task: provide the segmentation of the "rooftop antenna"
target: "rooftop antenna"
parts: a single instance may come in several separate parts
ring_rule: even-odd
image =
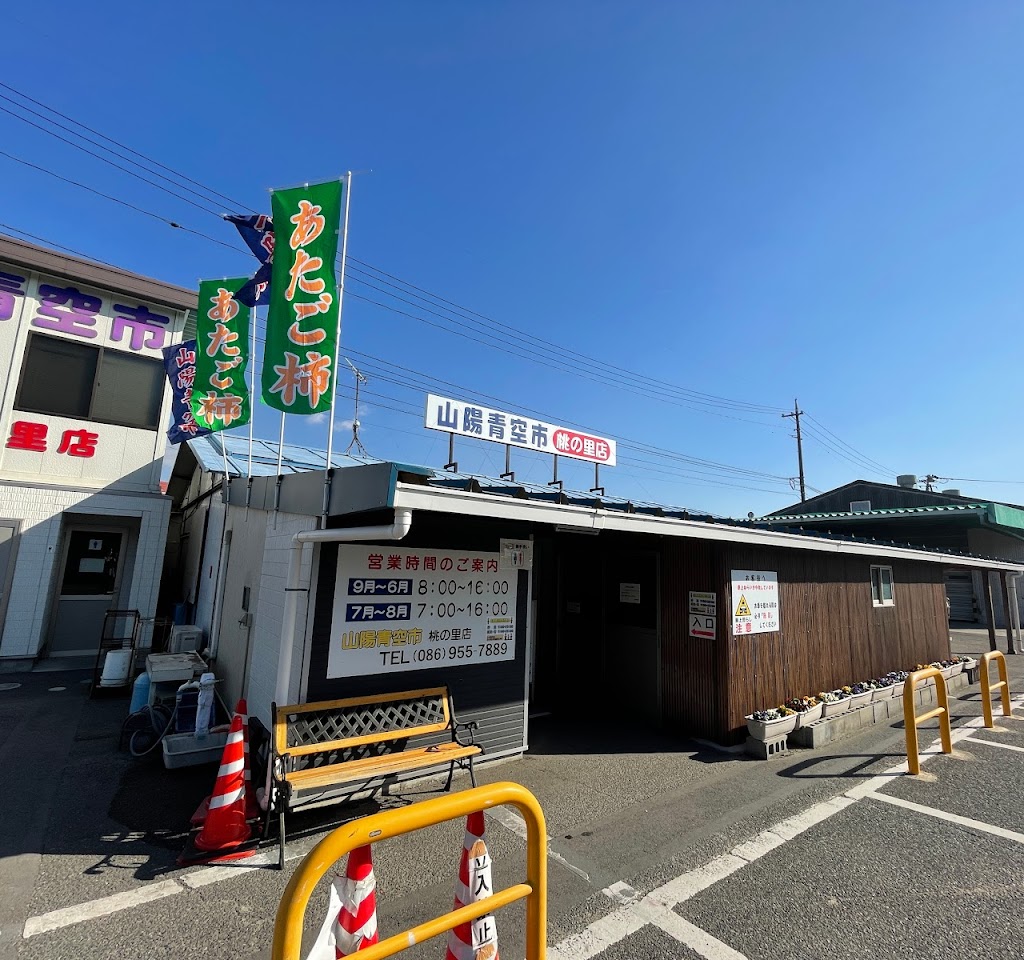
[[[358,418],[359,404],[361,385],[368,383],[366,376],[355,366],[349,358],[345,357],[345,361],[354,373],[355,383],[354,412],[352,422],[352,438],[344,454],[351,455],[354,446],[364,457],[370,457],[359,437],[359,430],[360,424]]]

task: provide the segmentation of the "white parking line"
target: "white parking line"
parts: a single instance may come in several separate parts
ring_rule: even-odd
[[[705,931],[686,920],[672,910],[650,904],[640,906],[640,913],[647,916],[650,922],[707,960],[747,960],[747,957]]]
[[[877,793],[871,799],[883,802],[932,817],[950,823],[966,827],[1019,843],[1024,845],[1024,835],[995,825],[951,813],[932,807],[915,803],[898,797]]]
[[[971,738],[972,744],[983,744],[994,747],[1024,753],[1024,747],[989,740],[975,736]]]
[[[674,908],[861,799],[869,797],[912,809],[1022,843],[1024,836],[1006,830],[879,794],[879,790],[909,771],[905,760],[838,796],[814,805],[798,814],[784,820],[701,866],[667,882],[638,901],[620,906],[582,931],[567,938],[548,952],[554,960],[590,960],[647,924],[654,924],[707,960],[745,960],[744,956],[675,913]],[[970,740],[983,727],[984,719],[978,716],[952,731],[952,743]],[[922,764],[941,753],[941,742],[937,740],[919,752]],[[617,903],[623,902],[618,895],[626,885],[620,882],[602,891]],[[1016,697],[1012,703],[1015,708],[1024,705],[1024,697]]]
[[[487,816],[492,818],[525,841],[527,837],[527,826],[525,820],[517,813],[506,807],[492,807],[486,811]],[[554,860],[584,880],[589,883],[591,878],[585,871],[568,862],[565,858],[550,847],[550,835],[546,839],[548,857]]]
[[[183,892],[184,888],[174,879],[150,884],[142,887],[68,907],[30,918],[26,921],[22,937],[27,938],[59,929],[63,927],[115,913]]]
[[[651,922],[708,960],[741,960],[743,956],[674,913],[673,908],[862,798],[871,797],[1024,844],[1024,835],[988,824],[876,793],[908,769],[905,761],[835,797],[815,805],[734,847],[731,851],[664,884],[641,899],[623,905],[548,951],[555,960],[588,960]],[[278,857],[270,850],[238,865],[198,867],[173,879],[151,883],[134,889],[31,917],[24,923],[24,939],[118,912],[272,866]],[[982,717],[976,717],[952,731],[953,743],[968,740],[1010,750],[1024,751],[1018,747],[974,737],[984,729]],[[521,817],[506,808],[493,808],[486,813],[521,838],[526,837],[526,826]],[[548,856],[588,882],[588,874],[548,847]],[[612,884],[605,892],[618,903],[623,902],[609,891],[628,896],[626,883]],[[938,740],[920,753],[922,763],[941,752]],[[305,856],[306,850],[299,846],[285,858],[290,861]],[[1024,695],[1011,700],[1014,710],[1024,706]]]

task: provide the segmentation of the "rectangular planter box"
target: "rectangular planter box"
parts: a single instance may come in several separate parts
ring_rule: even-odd
[[[199,740],[192,733],[172,734],[165,737],[162,743],[164,764],[167,769],[174,769],[207,763],[215,763],[220,761],[228,736],[228,732],[212,733]]]

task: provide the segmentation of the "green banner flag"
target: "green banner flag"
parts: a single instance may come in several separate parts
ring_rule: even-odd
[[[342,181],[332,182],[273,192],[272,205],[275,244],[262,379],[263,403],[286,413],[306,415],[329,411],[334,390],[337,359],[337,327],[339,306],[335,270],[342,196]]]
[[[199,302],[195,377],[191,402],[194,418],[200,426],[216,431],[247,424],[250,418],[249,392],[245,382],[245,372],[249,357],[249,310],[232,297],[248,279],[243,277],[201,282],[199,288]]]

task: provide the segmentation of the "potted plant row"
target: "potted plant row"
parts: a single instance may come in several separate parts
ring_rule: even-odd
[[[761,740],[786,734],[823,718],[828,718],[873,701],[903,696],[905,682],[909,675],[906,671],[891,671],[880,677],[841,687],[831,691],[821,691],[817,695],[794,698],[775,708],[757,711],[745,718],[750,736]],[[954,657],[947,661],[932,663],[949,678],[974,663],[968,658]],[[925,665],[919,664],[916,669],[923,669]]]
[[[823,718],[828,718],[874,701],[903,696],[905,683],[909,675],[907,671],[891,671],[883,676],[809,696],[794,698],[774,708],[754,712],[745,718],[750,736],[762,740],[786,734]],[[916,671],[931,665],[941,671],[945,679],[950,679],[965,669],[973,668],[978,662],[969,657],[953,656],[948,660],[936,661],[928,665],[917,664]],[[934,677],[927,682],[933,685]]]

